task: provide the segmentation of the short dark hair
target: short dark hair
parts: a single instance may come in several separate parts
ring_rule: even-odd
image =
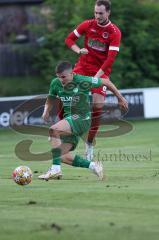
[[[97,0],[95,4],[95,5],[99,6],[104,5],[106,10],[106,11],[110,11],[111,9],[111,2],[108,0]]]
[[[68,61],[62,61],[60,62],[59,62],[55,69],[56,74],[57,73],[61,73],[66,70],[71,70],[72,68],[72,64]]]

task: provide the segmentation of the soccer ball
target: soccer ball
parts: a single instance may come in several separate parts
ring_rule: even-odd
[[[26,166],[21,166],[17,167],[13,172],[12,175],[13,179],[17,184],[21,185],[25,185],[29,184],[32,180],[32,172],[30,168]]]

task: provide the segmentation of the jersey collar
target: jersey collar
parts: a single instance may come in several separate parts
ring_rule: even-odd
[[[111,23],[110,19],[106,25],[101,25],[97,23],[97,20],[96,22],[98,26],[103,27],[108,27]]]

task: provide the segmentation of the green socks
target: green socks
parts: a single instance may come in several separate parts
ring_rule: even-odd
[[[89,168],[90,164],[90,162],[83,158],[78,155],[76,155],[73,160],[72,165],[72,166],[77,167],[85,168]],[[54,165],[61,165],[61,149],[59,148],[54,148],[53,150],[52,148],[53,164]]]
[[[61,165],[61,149],[59,148],[55,148],[53,149],[52,149],[53,163],[53,165]]]
[[[78,155],[77,154],[74,158],[73,163],[72,161],[72,166],[77,167],[85,168],[89,168],[90,162],[87,160],[83,158]]]

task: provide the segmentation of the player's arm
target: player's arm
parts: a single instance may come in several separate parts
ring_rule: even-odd
[[[115,60],[116,56],[118,53],[118,51],[112,50],[114,51],[109,50],[107,59],[106,60],[96,74],[95,77],[99,77],[98,78],[102,76],[105,72],[107,69],[112,68],[112,66]]]
[[[51,111],[53,104],[53,99],[52,101],[51,97],[48,96],[45,103],[43,114],[42,113],[42,118],[46,121],[48,121],[50,111]]]
[[[49,93],[46,100],[43,113],[42,116],[42,118],[46,121],[48,121],[49,117],[49,114],[53,106],[53,102],[55,101],[53,101],[55,96],[57,96],[56,87],[56,79],[53,79],[51,82],[49,90]]]
[[[117,55],[119,51],[119,49],[121,38],[121,33],[119,29],[115,29],[117,30],[111,35],[110,39],[110,43],[107,59],[106,59],[101,67],[96,74],[95,77],[100,77],[105,73],[107,69],[111,69],[113,64],[115,61]]]
[[[68,35],[65,39],[65,42],[68,47],[73,51],[78,54],[87,54],[88,52],[89,51],[85,48],[80,48],[76,43],[76,42],[81,36],[81,35],[85,34],[86,31],[88,26],[88,21],[85,21],[83,22],[79,25],[77,26],[75,30]]]
[[[127,111],[128,109],[128,104],[126,100],[121,94],[114,84],[111,82],[109,78],[101,78],[101,81],[103,85],[104,85],[117,97],[118,101],[120,107]]]

